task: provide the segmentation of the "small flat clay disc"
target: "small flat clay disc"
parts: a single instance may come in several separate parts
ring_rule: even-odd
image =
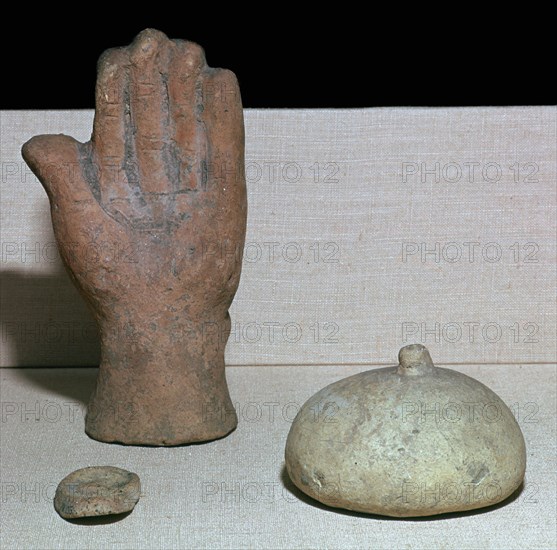
[[[54,507],[61,517],[69,519],[117,514],[128,512],[132,510],[140,497],[140,480],[136,474],[120,468],[109,466],[94,466],[77,470],[65,477],[59,484],[56,491],[54,501]]]

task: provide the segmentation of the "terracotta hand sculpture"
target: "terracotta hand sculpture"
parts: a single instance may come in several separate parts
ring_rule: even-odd
[[[84,144],[64,135],[36,135],[23,146],[22,155],[42,183],[50,199],[53,226],[63,261],[98,323],[101,337],[101,363],[96,387],[89,406],[85,431],[96,440],[131,444],[172,445],[220,438],[234,429],[238,421],[229,396],[224,369],[224,347],[230,324],[228,310],[239,283],[247,212],[244,166],[244,135],[242,105],[236,78],[230,71],[207,67],[202,49],[194,43],[169,39],[161,32],[146,29],[128,47],[109,50],[99,59],[94,126],[91,140]]]

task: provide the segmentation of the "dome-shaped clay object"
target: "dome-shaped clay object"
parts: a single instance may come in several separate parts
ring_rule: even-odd
[[[305,403],[294,420],[286,442],[286,466],[293,483],[306,494],[327,505],[361,512],[400,517],[424,516],[479,508],[500,502],[514,492],[523,481],[526,463],[525,443],[520,429],[511,411],[497,395],[480,382],[456,371],[434,367],[427,349],[415,343],[399,350],[399,366],[367,371],[338,381],[322,389]]]

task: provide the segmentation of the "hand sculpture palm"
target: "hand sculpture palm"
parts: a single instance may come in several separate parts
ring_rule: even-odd
[[[236,79],[230,71],[208,68],[201,47],[189,42],[169,40],[159,31],[144,30],[129,47],[107,51],[99,61],[94,128],[91,142],[82,144],[64,135],[35,137],[25,144],[22,154],[49,194],[54,229],[64,263],[92,310],[101,331],[102,360],[97,387],[90,404],[86,427],[91,436],[107,441],[165,445],[210,439],[227,434],[237,424],[224,377],[224,337],[229,327],[228,310],[239,282],[246,216],[242,107]],[[91,250],[98,252],[92,261]]]

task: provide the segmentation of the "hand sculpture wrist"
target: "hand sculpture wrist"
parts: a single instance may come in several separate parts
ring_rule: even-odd
[[[206,418],[205,408],[232,410],[224,373],[224,346],[229,307],[239,283],[247,211],[244,169],[244,138],[242,106],[236,78],[230,71],[207,67],[202,49],[191,42],[171,40],[157,30],[143,31],[129,47],[107,51],[99,60],[94,128],[91,142],[82,144],[67,136],[36,136],[23,146],[23,157],[45,187],[50,200],[53,225],[62,258],[69,273],[93,313],[101,332],[101,363],[97,386],[91,401],[85,429],[94,438],[133,444],[169,445],[207,440],[225,435],[237,425],[234,413]],[[235,250],[235,254],[206,254],[208,242],[212,248]],[[104,253],[104,247],[129,251],[123,258]],[[208,336],[206,326],[219,326],[217,344],[213,332]],[[92,258],[90,251],[98,243],[99,253]]]

